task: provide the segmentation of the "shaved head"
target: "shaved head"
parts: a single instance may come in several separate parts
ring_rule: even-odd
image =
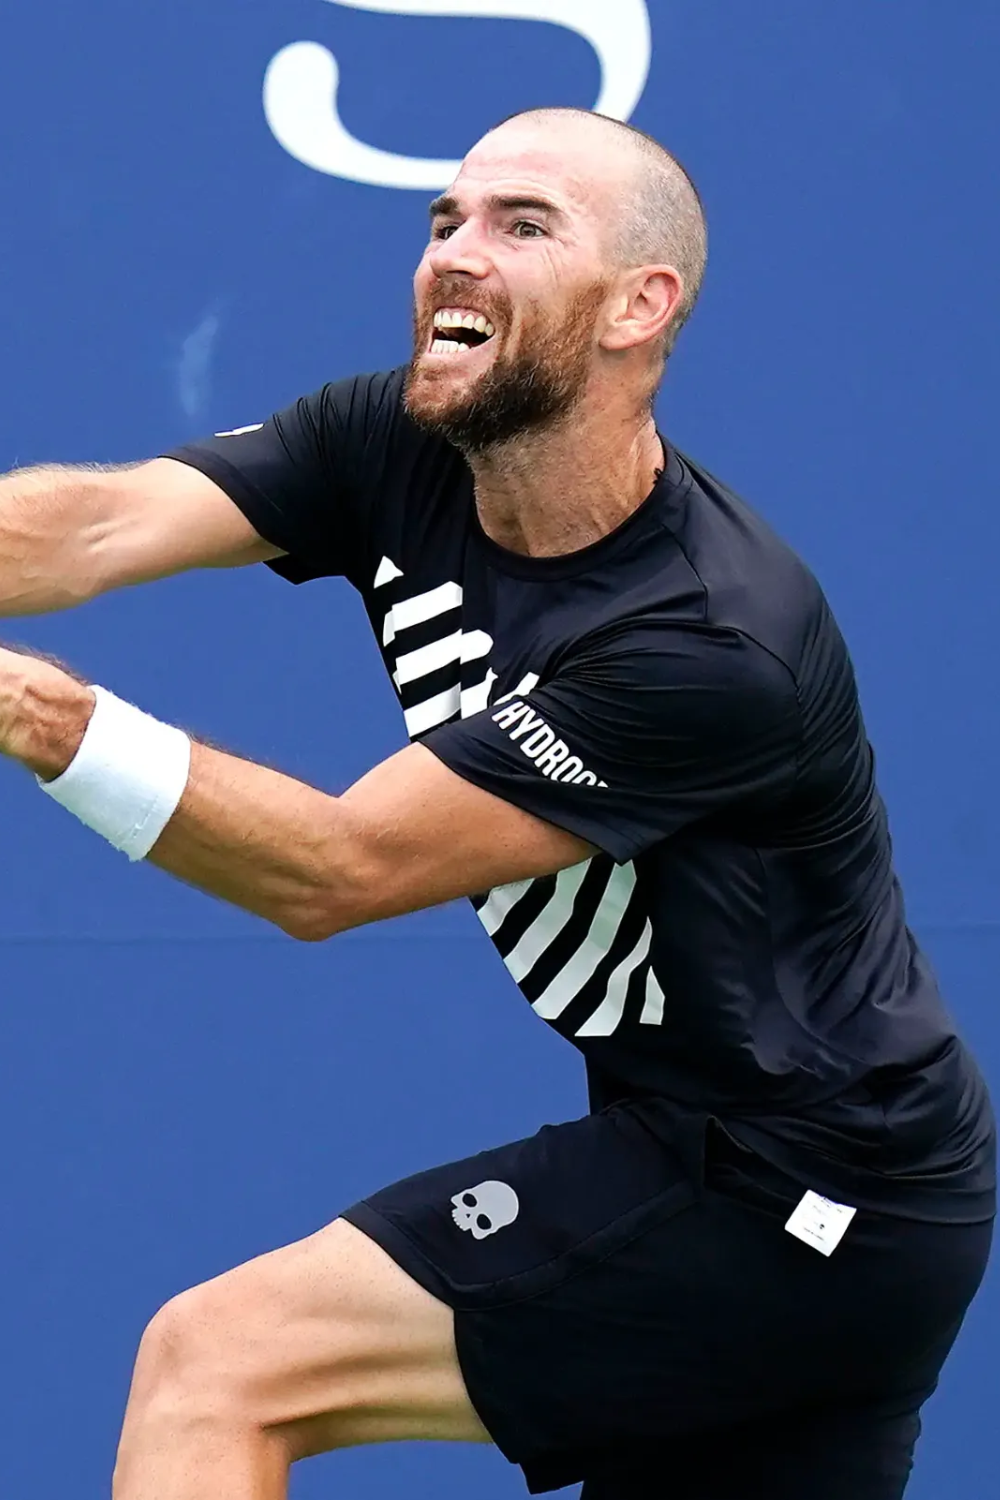
[[[620,186],[620,195],[616,194],[613,231],[609,239],[609,255],[614,266],[670,265],[680,274],[684,290],[678,309],[665,336],[663,354],[668,355],[698,296],[707,262],[707,227],[703,207],[696,187],[681,163],[651,136],[624,122],[586,110],[568,107],[530,109],[509,117],[495,128],[499,130],[511,122],[548,124],[578,137],[589,131],[608,153]]]

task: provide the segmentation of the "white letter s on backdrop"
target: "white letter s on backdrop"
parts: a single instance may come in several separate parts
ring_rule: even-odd
[[[378,186],[434,191],[449,184],[457,174],[460,162],[410,157],[371,147],[350,134],[340,118],[337,103],[339,72],[336,58],[324,45],[302,40],[285,47],[271,60],[264,82],[264,110],[270,128],[281,145],[297,160],[320,172]],[[648,76],[651,54],[650,24],[645,0],[328,0],[349,9],[409,16],[525,20],[555,23],[580,35],[591,44],[600,62],[602,82],[596,110],[627,121],[641,97]]]

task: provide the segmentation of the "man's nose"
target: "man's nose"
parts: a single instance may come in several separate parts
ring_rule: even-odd
[[[486,241],[482,232],[470,219],[454,229],[447,238],[434,241],[428,257],[431,270],[439,278],[449,275],[465,274],[477,279],[486,279],[491,268]]]

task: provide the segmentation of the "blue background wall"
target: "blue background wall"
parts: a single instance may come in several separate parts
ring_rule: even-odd
[[[708,200],[714,251],[703,303],[681,343],[660,408],[667,433],[754,501],[805,555],[824,581],[853,648],[914,924],[995,1087],[1000,1085],[1000,830],[997,811],[997,335],[996,70],[1000,15],[992,0],[834,0],[804,6],[796,0],[651,0],[652,72],[634,118],[688,161]],[[582,1110],[583,1084],[574,1057],[523,1006],[466,909],[446,909],[308,949],[116,856],[43,799],[11,766],[0,767],[0,1349],[0,1494],[44,1500],[105,1493],[134,1347],[146,1319],[173,1291],[311,1229],[381,1182]],[[537,102],[594,103],[601,79],[595,50],[566,28],[522,19],[427,15],[418,0],[381,15],[322,0],[171,0],[171,4],[37,0],[3,12],[0,105],[0,336],[3,352],[0,464],[139,458],[202,432],[251,422],[325,379],[407,357],[410,274],[423,244],[425,194],[363,185],[313,171],[280,147],[263,116],[260,87],[271,56],[295,40],[322,42],[341,62],[341,113],[357,137],[390,151],[454,158],[500,115]],[[7,622],[6,636],[46,647],[156,712],[337,790],[402,742],[401,722],[353,597],[333,583],[295,590],[260,569],[176,580],[45,620]],[[913,1498],[997,1495],[993,1440],[1000,1369],[997,1279],[983,1293],[929,1413]],[[395,1448],[320,1459],[295,1474],[293,1496],[515,1496],[520,1477],[491,1451]]]

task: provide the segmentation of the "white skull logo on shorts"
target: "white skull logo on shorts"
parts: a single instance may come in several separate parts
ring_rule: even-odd
[[[519,1213],[519,1200],[514,1190],[506,1183],[490,1180],[452,1196],[454,1222],[462,1230],[471,1233],[477,1241],[486,1238],[514,1221]]]

